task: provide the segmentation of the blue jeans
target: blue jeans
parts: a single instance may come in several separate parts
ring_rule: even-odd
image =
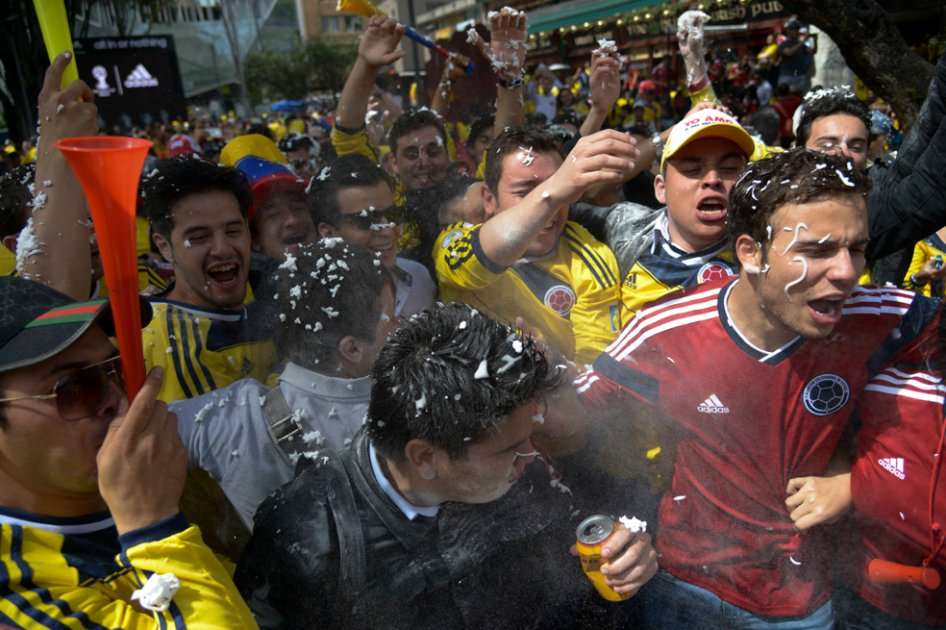
[[[915,623],[896,618],[875,607],[848,589],[841,587],[836,589],[834,598],[838,612],[839,627],[845,630],[946,630],[946,626],[937,626]]]
[[[644,628],[658,630],[830,630],[834,628],[833,606],[830,601],[806,617],[800,618],[771,618],[761,617],[722,600],[712,592],[681,580],[661,570],[639,593],[643,600]]]

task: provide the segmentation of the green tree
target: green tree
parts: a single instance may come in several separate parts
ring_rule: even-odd
[[[248,90],[252,100],[257,103],[266,100],[301,99],[311,92],[324,90],[334,92],[340,91],[357,51],[354,45],[313,39],[288,54],[269,51],[257,51],[250,55],[246,62],[246,77]]]

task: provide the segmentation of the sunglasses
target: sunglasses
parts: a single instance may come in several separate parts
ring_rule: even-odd
[[[17,397],[0,399],[0,404],[29,399],[46,400],[54,400],[60,417],[65,420],[72,421],[95,415],[98,409],[107,398],[113,383],[124,391],[124,384],[120,368],[120,356],[116,355],[105,360],[73,371],[59,379],[50,394],[21,396]]]
[[[342,215],[341,220],[361,230],[379,231],[393,226],[396,218],[399,213],[395,205],[390,207],[381,209],[366,209],[356,214],[348,214]]]

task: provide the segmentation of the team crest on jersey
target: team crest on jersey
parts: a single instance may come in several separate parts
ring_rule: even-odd
[[[699,270],[697,274],[697,282],[700,284],[710,281],[721,280],[734,274],[733,269],[727,264],[717,261],[712,261],[704,264]]]
[[[454,240],[464,234],[463,230],[458,229],[451,232],[444,236],[442,243],[442,248],[447,249]]]
[[[803,403],[807,411],[814,415],[821,416],[831,415],[845,406],[850,398],[850,387],[844,379],[835,374],[825,373],[815,377],[806,384],[802,395]]]
[[[545,293],[544,300],[544,304],[564,318],[568,318],[572,309],[576,302],[576,295],[572,289],[566,285],[554,285]]]

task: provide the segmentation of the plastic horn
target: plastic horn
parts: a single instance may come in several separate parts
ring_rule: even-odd
[[[70,31],[63,0],[33,0],[34,7],[47,51],[50,63],[59,55],[65,51],[69,51],[72,57],[64,71],[62,77],[61,87],[65,87],[78,79],[78,74]]]
[[[880,584],[902,584],[907,583],[921,585],[930,591],[938,589],[941,583],[939,572],[934,568],[906,565],[880,559],[872,559],[868,565],[868,575],[871,581]]]
[[[135,214],[139,178],[151,142],[136,138],[107,136],[70,137],[59,141],[55,145],[62,152],[79,181],[90,207],[110,298],[128,396],[133,398],[144,382],[144,364],[142,344],[141,313],[138,291]]]
[[[338,0],[336,11],[354,13],[363,17],[382,16],[386,16],[386,14],[368,0]],[[405,24],[405,35],[410,39],[435,52],[445,58],[449,58],[450,52],[443,47],[437,44],[432,40],[419,32],[411,26]],[[465,74],[472,75],[474,68],[473,63],[468,63],[465,67]]]

